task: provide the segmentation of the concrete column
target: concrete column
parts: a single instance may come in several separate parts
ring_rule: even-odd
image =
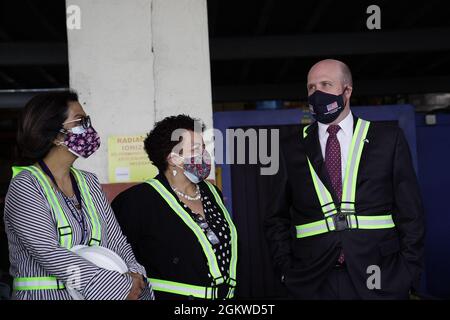
[[[68,30],[70,86],[80,94],[80,101],[92,118],[93,124],[101,136],[103,143],[99,151],[86,160],[78,159],[76,166],[96,173],[102,183],[108,183],[107,138],[112,135],[130,135],[147,133],[154,126],[154,121],[169,115],[183,113],[202,118],[208,126],[212,127],[212,114],[207,19],[206,0],[66,0],[66,7],[78,6],[80,10],[80,29]]]
[[[154,53],[155,95],[156,119],[159,120],[169,115],[184,113],[201,118],[209,128],[212,124],[211,88],[209,54],[208,29],[206,1],[202,0],[152,0],[152,34]]]

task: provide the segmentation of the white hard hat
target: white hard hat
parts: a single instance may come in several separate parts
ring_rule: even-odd
[[[93,246],[77,245],[72,248],[71,251],[88,261],[101,268],[122,273],[123,274],[129,271],[125,263],[120,256],[119,256],[114,252],[104,247],[100,246]],[[67,290],[74,300],[84,300],[84,298],[76,289],[71,287],[69,281],[66,285]]]

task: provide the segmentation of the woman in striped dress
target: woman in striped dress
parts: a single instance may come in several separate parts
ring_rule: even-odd
[[[27,300],[31,299],[58,300],[72,299],[66,287],[70,283],[86,299],[153,299],[153,293],[145,280],[145,269],[136,260],[131,248],[121,230],[110,206],[102,190],[98,179],[94,174],[73,168],[72,165],[79,156],[86,158],[98,149],[100,140],[79,102],[76,93],[70,92],[45,93],[34,97],[25,108],[19,125],[18,144],[22,161],[30,165],[15,168],[6,199],[4,220],[8,237],[11,267],[10,272],[14,279],[14,287],[13,298]],[[98,245],[108,248],[120,256],[128,266],[128,273],[121,273],[100,268],[77,255],[70,250],[74,245]]]

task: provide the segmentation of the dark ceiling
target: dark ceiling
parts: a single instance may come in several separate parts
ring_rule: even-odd
[[[69,82],[67,59],[66,12],[64,0],[0,0],[0,89],[25,89],[67,87]],[[58,59],[53,59],[56,55]]]
[[[252,101],[266,99],[303,99],[305,95],[305,78],[308,70],[315,61],[328,57],[337,58],[346,62],[354,72],[354,95],[369,96],[402,93],[450,92],[450,20],[445,1],[423,1],[417,4],[409,1],[380,1],[376,2],[249,0],[207,0],[208,8],[213,98],[214,102],[231,101]],[[65,0],[0,0],[0,89],[68,88],[67,43],[65,24]],[[368,30],[366,26],[366,9],[372,3],[381,7],[381,30]]]
[[[419,2],[403,1],[285,1],[268,0],[231,1],[209,0],[208,6],[213,96],[215,101],[248,101],[260,99],[304,99],[306,92],[305,78],[310,67],[321,58],[336,58],[342,60],[350,66],[354,79],[354,96],[371,96],[402,93],[410,94],[419,93],[450,92],[450,21],[446,1],[423,1]],[[381,30],[369,30],[366,26],[367,15],[366,10],[370,4],[377,4],[381,10]]]

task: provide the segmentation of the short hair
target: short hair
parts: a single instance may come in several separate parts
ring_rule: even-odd
[[[339,61],[340,63],[339,64],[341,68],[341,73],[342,78],[341,79],[343,84],[347,84],[351,86],[353,86],[352,75],[349,67],[344,62],[340,61]]]
[[[17,143],[19,154],[18,162],[25,164],[31,164],[44,158],[54,146],[54,141],[68,116],[68,106],[69,102],[78,102],[78,97],[77,93],[71,90],[66,91],[41,93],[36,95],[27,103],[22,111],[19,121],[17,135]]]
[[[160,173],[164,172],[168,167],[167,158],[174,148],[182,140],[181,136],[178,141],[172,141],[172,134],[179,129],[183,129],[191,131],[195,131],[196,128],[201,128],[202,132],[205,128],[204,124],[198,119],[191,118],[190,116],[183,114],[173,116],[169,116],[158,122],[157,122],[144,141],[144,147],[150,160],[158,169]]]

